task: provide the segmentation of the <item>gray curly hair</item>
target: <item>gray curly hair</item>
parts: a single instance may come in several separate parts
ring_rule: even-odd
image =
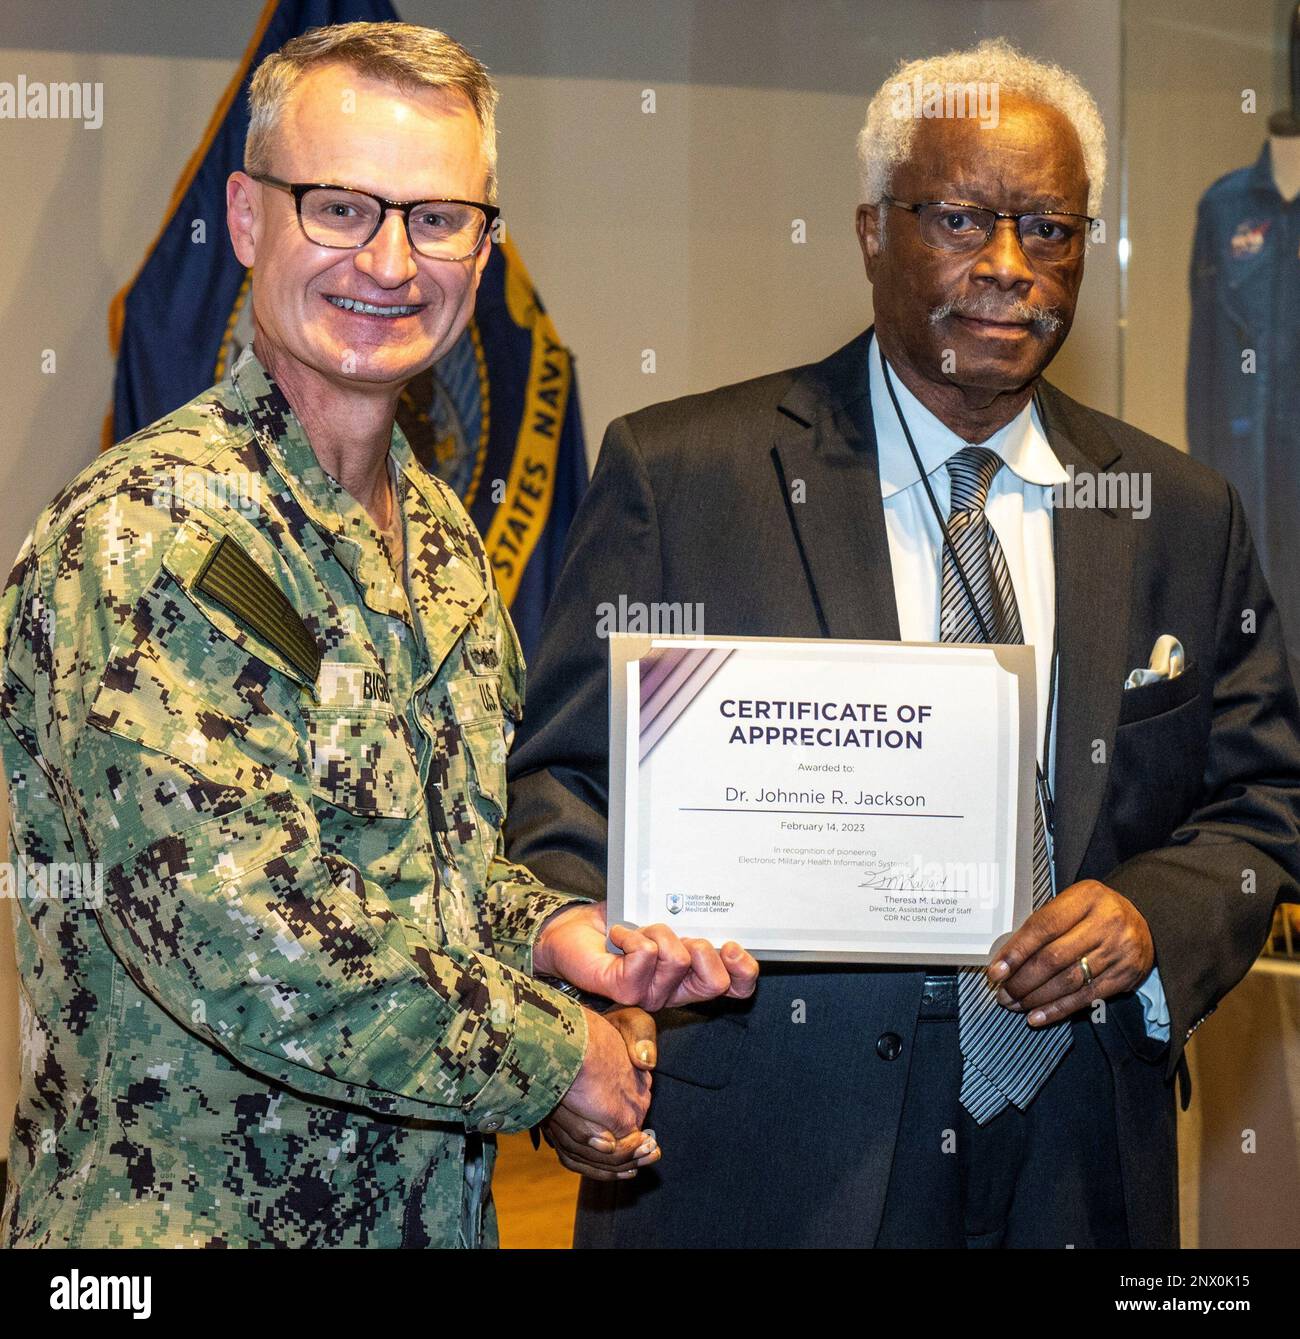
[[[898,86],[933,85],[950,88],[979,84],[996,86],[1000,94],[1017,93],[1059,109],[1074,128],[1081,144],[1088,185],[1087,213],[1099,216],[1106,173],[1106,133],[1097,103],[1075,76],[1059,66],[1027,57],[1002,38],[993,38],[968,49],[954,51],[938,56],[902,62],[871,99],[864,125],[856,141],[863,203],[878,204],[887,192],[893,171],[910,153],[917,124],[915,115],[896,115],[895,102]]]

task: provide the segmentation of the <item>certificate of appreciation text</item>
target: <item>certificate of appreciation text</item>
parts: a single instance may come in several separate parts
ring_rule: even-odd
[[[759,958],[930,964],[980,964],[1029,913],[1032,900],[1035,684],[1032,647],[615,634],[611,639],[609,921],[640,925],[667,922],[680,936],[739,941]]]

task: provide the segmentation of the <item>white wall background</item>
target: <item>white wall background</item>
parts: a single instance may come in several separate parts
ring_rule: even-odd
[[[1255,156],[1281,77],[1282,0],[1238,0],[1227,20],[1216,0],[854,0],[602,0],[399,1],[403,18],[446,28],[489,64],[501,85],[500,146],[504,216],[564,339],[575,349],[590,454],[611,417],[648,403],[823,356],[869,323],[871,302],[851,226],[857,197],[852,146],[870,94],[899,59],[946,50],[998,32],[1078,73],[1101,103],[1113,154],[1104,208],[1110,242],[1091,253],[1077,324],[1051,375],[1074,396],[1181,443],[1186,267],[1194,200],[1214,176]],[[131,276],[159,225],[166,202],[251,34],[263,0],[100,0],[8,0],[0,16],[0,79],[103,81],[106,119],[97,132],[64,122],[0,122],[0,176],[20,203],[6,210],[0,260],[0,577],[41,506],[95,453],[112,382],[105,321],[110,296]],[[16,999],[9,916],[0,914],[0,1151],[7,1142],[15,1091]],[[1132,250],[1125,340],[1120,269],[1122,136],[1128,138]],[[1257,125],[1227,114],[1230,99],[1247,84],[1265,89]],[[791,243],[792,219],[806,220],[807,244]],[[1177,220],[1169,232],[1154,224],[1154,208]],[[641,372],[646,348],[656,350],[656,374]],[[41,373],[43,351],[55,351],[57,372]],[[656,113],[642,112],[644,90],[655,90]]]

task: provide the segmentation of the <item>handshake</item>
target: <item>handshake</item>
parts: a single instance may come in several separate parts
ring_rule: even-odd
[[[719,950],[703,939],[680,939],[664,924],[635,929],[615,925],[607,934],[620,953],[607,950],[604,904],[581,904],[561,910],[544,923],[533,949],[534,973],[562,978],[588,993],[600,995],[626,1007],[603,1014],[584,1009],[589,1035],[581,1069],[562,1101],[543,1124],[543,1133],[566,1169],[601,1180],[627,1179],[662,1156],[653,1131],[642,1128],[650,1104],[651,1076],[656,1060],[656,1031],[651,1012],[722,997],[747,998],[755,989],[759,967],[754,958],[733,941]]]

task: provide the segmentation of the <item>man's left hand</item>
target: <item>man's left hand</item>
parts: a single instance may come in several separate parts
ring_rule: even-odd
[[[720,997],[747,998],[755,988],[759,969],[756,960],[738,944],[728,941],[719,952],[706,939],[681,939],[664,924],[635,929],[614,925],[608,938],[621,952],[611,952],[606,945],[605,903],[575,905],[555,914],[545,922],[533,947],[534,973],[562,978],[581,989],[625,1005],[636,1005],[650,1012]]]
[[[1029,1026],[1038,1027],[1054,1023],[1093,1003],[1134,989],[1149,974],[1154,962],[1154,948],[1147,922],[1135,906],[1118,892],[1092,879],[1071,885],[1032,914],[1005,945],[988,970],[989,981],[998,986],[998,1000],[1014,1012],[1027,1012]],[[1086,957],[1092,983],[1088,983],[1080,963]]]

